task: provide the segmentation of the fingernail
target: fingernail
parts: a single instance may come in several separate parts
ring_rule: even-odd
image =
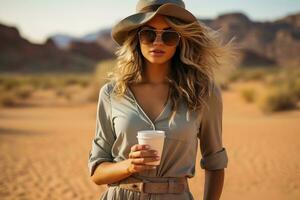
[[[151,147],[149,145],[145,145],[145,148],[148,149]]]

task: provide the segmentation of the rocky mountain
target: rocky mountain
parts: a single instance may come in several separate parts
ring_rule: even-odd
[[[278,23],[289,24],[298,28],[300,28],[300,14],[291,14],[293,15],[289,15],[285,17],[282,19],[281,19],[274,21]]]
[[[117,45],[111,38],[111,28],[106,28],[95,32],[87,34],[81,37],[73,37],[69,35],[65,34],[57,34],[50,37],[55,43],[59,48],[65,49],[73,45],[70,43],[74,42],[76,43],[79,42],[90,43],[95,42],[107,51],[111,53],[112,54],[114,54],[114,50],[116,49]]]
[[[114,54],[115,51],[117,47],[117,44],[112,40],[111,35],[111,29],[106,29],[102,31],[101,31],[99,35],[97,37],[96,42],[108,51],[113,54]]]
[[[283,18],[272,21],[260,22],[253,21],[242,13],[229,13],[220,15],[215,19],[198,19],[203,23],[212,28],[221,32],[225,40],[229,40],[230,38],[235,37],[238,44],[241,48],[241,55],[242,53],[240,64],[242,66],[258,66],[256,65],[267,66],[278,65],[283,67],[300,66],[300,56],[298,55],[300,51],[300,13],[289,15]],[[111,53],[113,54],[117,47],[111,38],[110,33],[111,29],[105,29],[89,35],[92,38],[96,38],[94,41]]]
[[[104,49],[94,43],[88,44],[80,42],[71,42],[67,49],[61,49],[57,47],[54,41],[50,38],[43,44],[34,44],[23,38],[21,36],[17,28],[3,25],[0,24],[0,71],[4,72],[8,71],[13,72],[26,72],[30,73],[35,72],[83,72],[93,71],[95,66],[96,62],[102,59],[112,58],[113,55]]]
[[[58,34],[51,37],[43,44],[34,44],[21,37],[17,28],[0,24],[0,71],[93,71],[95,63],[101,60],[115,57],[114,53],[117,47],[116,43],[112,39],[110,35],[111,29],[107,28],[91,33],[79,38],[63,34]],[[300,66],[300,13],[289,15],[283,18],[272,21],[260,22],[253,21],[242,13],[230,13],[221,15],[214,19],[198,19],[208,26],[221,32],[225,40],[235,37],[238,44],[241,48],[241,57],[240,66],[269,66],[278,65],[284,67]]]
[[[66,50],[72,53],[83,56],[96,61],[99,60],[109,59],[113,57],[113,55],[103,47],[95,42],[74,41],[73,41],[66,47]]]
[[[236,40],[243,50],[242,53],[247,54],[242,57],[247,57],[254,61],[255,64],[266,65],[266,63],[275,64],[285,67],[296,66],[300,66],[300,58],[299,54],[300,50],[300,13],[288,16],[282,19],[276,20],[272,22],[253,22],[245,15],[241,13],[232,13],[219,16],[214,20],[207,23],[207,25],[214,29],[220,29],[226,39],[236,36]],[[249,59],[241,60],[241,65],[249,65]],[[260,59],[263,62],[259,62]]]

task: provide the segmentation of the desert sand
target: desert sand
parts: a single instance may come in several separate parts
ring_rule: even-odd
[[[95,185],[89,178],[87,163],[88,155],[95,127],[96,103],[78,104],[67,104],[63,102],[54,104],[53,102],[37,106],[26,106],[11,108],[0,108],[0,200],[77,200],[96,200],[107,187]],[[225,170],[225,180],[221,200],[300,200],[300,110],[287,111],[268,115],[261,113],[255,105],[245,103],[235,91],[223,91],[223,144],[227,149],[229,160],[228,166]],[[202,199],[203,194],[204,172],[199,165],[200,155],[198,150],[195,177],[189,180],[191,191],[195,199]]]

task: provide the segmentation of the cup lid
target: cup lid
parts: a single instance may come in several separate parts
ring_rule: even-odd
[[[159,130],[140,130],[142,131],[138,131],[137,137],[141,138],[142,137],[165,137],[165,131]]]

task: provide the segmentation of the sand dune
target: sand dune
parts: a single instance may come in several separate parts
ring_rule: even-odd
[[[87,159],[91,138],[94,136],[96,104],[83,104],[85,105],[55,106],[47,105],[40,107],[8,108],[0,108],[0,199],[7,200],[26,199],[35,200],[56,200],[80,199],[85,200],[98,199],[101,193],[105,190],[106,186],[97,186],[90,181],[87,166]],[[221,200],[263,200],[267,199],[278,200],[300,200],[300,150],[300,133],[299,128],[300,110],[279,113],[267,116],[261,113],[254,105],[244,103],[236,93],[227,91],[223,95],[224,106],[223,117],[223,142],[228,151],[229,161],[228,167],[225,171],[225,182]],[[203,194],[204,172],[198,164],[196,167],[196,176],[189,181],[192,193],[196,199],[202,199]],[[198,151],[197,164],[200,158]]]

